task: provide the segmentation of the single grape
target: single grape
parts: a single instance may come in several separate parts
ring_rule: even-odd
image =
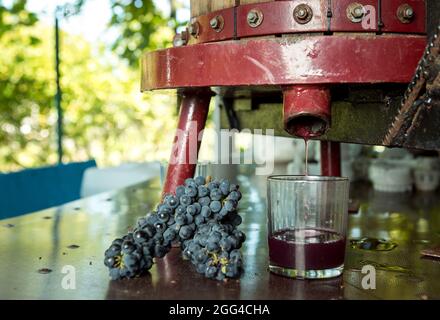
[[[198,203],[203,207],[204,206],[209,206],[211,202],[211,198],[208,196],[204,197],[202,197],[198,199]]]
[[[203,186],[198,186],[198,196],[199,198],[204,197],[209,195],[210,191],[207,187],[202,185]]]
[[[179,201],[177,197],[173,195],[171,195],[167,198],[166,203],[166,204],[173,209],[174,209],[179,205]]]
[[[220,211],[222,207],[220,201],[212,201],[210,204],[210,208],[212,212],[216,213]]]
[[[217,200],[217,201],[221,200],[223,196],[221,191],[219,190],[221,189],[216,188],[211,190],[210,195],[211,200]]]
[[[180,238],[184,239],[188,239],[192,236],[193,232],[193,230],[190,226],[186,225],[180,229],[179,234]]]
[[[194,217],[190,214],[188,213],[185,215],[187,224],[192,224],[194,221]]]
[[[220,182],[219,188],[223,195],[226,196],[229,194],[230,190],[230,184],[228,180],[224,179]]]
[[[185,206],[187,206],[191,204],[192,203],[192,199],[191,196],[189,196],[185,194],[186,195],[181,196],[180,199],[180,203]]]
[[[185,187],[183,186],[180,186],[176,187],[176,197],[180,199],[181,196],[185,195]]]
[[[198,191],[197,187],[189,186],[185,188],[185,195],[189,196],[190,197],[196,197],[198,193]]]
[[[205,277],[210,278],[215,278],[218,271],[217,267],[213,266],[208,266],[205,271]]]
[[[194,179],[194,180],[197,185],[200,186],[204,185],[206,182],[206,181],[205,177],[201,176],[199,176]]]

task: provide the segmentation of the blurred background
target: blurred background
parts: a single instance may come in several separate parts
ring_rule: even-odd
[[[35,211],[106,191],[120,188],[163,175],[172,145],[178,111],[177,94],[173,91],[162,91],[141,94],[139,62],[142,52],[172,46],[174,33],[185,27],[190,17],[188,0],[0,0],[0,45],[1,51],[0,76],[0,219]],[[408,192],[415,186],[421,190],[436,190],[440,179],[438,153],[416,155],[405,150],[386,150],[382,147],[342,145],[342,173],[353,181],[370,180],[376,190],[391,192]],[[304,170],[304,141],[288,138],[275,138],[275,173],[303,174]],[[213,99],[202,145],[199,162],[215,162],[220,116],[218,99]],[[264,144],[255,142],[251,134],[237,134],[234,145],[240,158],[247,152],[253,152],[255,163],[261,163],[266,154]],[[319,175],[319,144],[311,142],[309,157],[309,173]],[[220,173],[233,176],[239,174],[229,168]],[[253,165],[246,174],[252,174]]]

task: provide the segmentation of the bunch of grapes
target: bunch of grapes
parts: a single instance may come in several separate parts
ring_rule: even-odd
[[[244,233],[236,228],[241,224],[242,219],[238,212],[238,203],[241,198],[239,187],[225,179],[211,181],[200,176],[194,179],[190,178],[185,180],[185,184],[176,188],[175,194],[167,194],[156,210],[139,219],[133,231],[119,239],[115,239],[105,253],[105,265],[109,268],[111,279],[131,278],[147,272],[153,266],[153,258],[162,258],[169,252],[173,243],[180,243],[183,257],[191,261],[197,271],[209,278],[220,280],[239,277],[242,269],[242,257],[240,249],[246,238]]]

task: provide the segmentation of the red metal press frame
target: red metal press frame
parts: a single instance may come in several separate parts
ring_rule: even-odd
[[[213,86],[235,87],[248,86],[270,86],[283,89],[289,105],[285,105],[286,119],[290,119],[299,111],[316,109],[327,123],[330,118],[329,102],[321,103],[319,107],[308,103],[305,95],[294,97],[295,88],[305,88],[321,101],[330,101],[328,88],[333,84],[354,84],[409,83],[426,46],[425,5],[424,0],[389,0],[380,2],[375,0],[358,1],[368,10],[373,9],[377,24],[366,31],[364,24],[352,20],[348,14],[349,6],[355,4],[350,0],[329,1],[325,0],[285,0],[243,5],[210,13],[191,20],[191,27],[182,46],[144,54],[142,62],[142,90],[182,88],[186,90],[182,103],[178,129],[165,185],[164,193],[174,192],[175,187],[194,174],[198,149],[200,145],[199,135],[205,124],[211,92],[206,88]],[[322,142],[322,174],[327,175],[340,175],[340,148],[338,143]],[[311,20],[298,22],[293,11],[300,5],[308,5],[313,12]],[[397,13],[402,5],[410,5],[415,12],[409,22],[402,21]],[[261,19],[255,26],[249,23],[248,16],[251,11],[257,12]],[[210,25],[213,18],[222,23],[220,28]],[[192,136],[197,136],[197,148],[191,148]],[[257,37],[266,35],[277,35],[282,37]],[[205,88],[198,91],[193,88]],[[198,128],[193,128],[195,122]]]
[[[177,128],[173,143],[173,146],[168,167],[165,184],[163,190],[163,195],[170,193],[174,193],[177,186],[182,185],[187,178],[194,176],[202,137],[209,109],[210,100],[213,94],[209,88],[202,88],[191,90],[187,89],[182,93],[182,97]]]

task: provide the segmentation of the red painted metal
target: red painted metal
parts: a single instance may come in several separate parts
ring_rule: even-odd
[[[165,184],[163,190],[163,195],[170,193],[174,193],[177,186],[183,184],[186,179],[194,176],[201,140],[209,109],[209,104],[213,93],[207,88],[203,88],[198,90],[186,90],[183,94],[180,110],[178,124],[168,167]]]
[[[269,2],[256,4],[242,5],[237,8],[237,36],[240,38],[257,36],[275,34],[308,32],[322,32],[326,31],[326,11],[321,6],[321,1],[311,0],[297,0],[295,1],[285,1]],[[311,21],[305,24],[301,24],[296,22],[293,17],[293,14],[295,7],[300,4],[307,4],[313,9],[313,16]],[[259,27],[255,28],[250,27],[247,22],[247,13],[253,9],[260,10],[264,16],[262,24]]]
[[[406,0],[401,2],[395,1],[382,1],[382,18],[384,25],[382,29],[383,32],[392,32],[398,28],[403,33],[409,32],[414,33],[426,33],[426,6],[425,1],[415,0]],[[405,4],[410,5],[413,9],[415,14],[413,20],[409,23],[405,24],[400,21],[397,16],[397,12],[400,5]]]
[[[189,44],[203,43],[208,42],[227,40],[234,38],[234,8],[225,9],[209,13],[209,14],[198,17],[191,20],[192,23],[197,22],[199,25],[199,34],[197,38],[191,37]],[[215,18],[217,16],[221,16],[223,19],[223,29],[218,32],[211,28],[210,23],[211,19]]]
[[[360,22],[355,23],[350,20],[347,16],[347,7],[351,4],[355,2],[362,4],[365,9],[365,6],[369,6],[373,8],[376,14],[372,13],[375,18],[377,17],[377,8],[378,0],[364,0],[360,1],[348,0],[339,0],[331,2],[332,6],[332,16],[330,28],[332,32],[345,32],[349,31],[356,32],[377,32],[377,21],[374,28],[366,30],[365,27],[370,24],[363,24]],[[401,32],[398,25],[395,32]],[[362,19],[368,19],[366,16]],[[399,1],[400,4],[403,1]],[[415,30],[414,33],[418,33]],[[388,1],[386,0],[381,3]]]
[[[321,147],[321,174],[324,176],[341,176],[341,168],[340,147],[340,143],[337,142],[321,141],[320,145]]]
[[[289,134],[306,139],[322,135],[327,131],[330,122],[331,104],[331,97],[329,88],[325,86],[315,85],[300,85],[296,86],[291,86],[283,88],[284,107],[283,111],[284,127]]]
[[[384,35],[380,36],[366,35],[340,35],[336,36],[320,36],[280,38],[265,38],[243,41],[228,41],[187,46],[156,51],[145,54],[142,63],[142,90],[195,87],[263,85],[321,84],[344,83],[408,83],[412,77],[426,44],[426,36]]]
[[[414,34],[426,34],[426,28],[425,23],[426,17],[425,0],[385,0],[381,2],[381,11],[379,9],[377,0],[343,0],[331,1],[331,18],[327,17],[329,0],[297,0],[285,1],[273,1],[261,3],[249,4],[221,10],[193,18],[193,22],[198,21],[200,28],[200,32],[197,38],[191,37],[190,44],[194,44],[267,35],[322,32],[370,32],[374,33],[378,32],[379,12],[383,27],[379,30],[385,33]],[[296,22],[293,16],[294,8],[300,4],[307,4],[313,9],[313,17],[308,23],[302,24]],[[366,10],[366,15],[363,19],[364,23],[351,21],[347,16],[347,7],[355,2],[362,4]],[[397,17],[397,9],[403,4],[410,4],[415,13],[415,18],[409,23],[402,23]],[[253,9],[259,10],[264,16],[262,24],[253,28],[247,24],[247,13]],[[225,29],[218,33],[210,27],[209,21],[217,15],[221,15],[225,21]],[[236,24],[236,34],[234,34],[234,24]],[[236,11],[236,20],[234,20],[234,11]]]

